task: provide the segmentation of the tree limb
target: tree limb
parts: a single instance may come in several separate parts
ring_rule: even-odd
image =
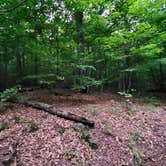
[[[0,14],[4,14],[16,9],[16,8],[20,7],[20,6],[28,1],[29,0],[23,0],[14,5],[6,9],[0,10]]]

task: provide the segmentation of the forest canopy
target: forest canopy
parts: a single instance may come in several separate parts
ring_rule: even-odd
[[[138,91],[153,90],[166,91],[166,5],[164,0],[70,0],[1,0],[0,5],[0,89],[8,88],[15,85],[30,86],[38,85],[43,86],[53,86],[58,85],[78,90],[94,88],[101,89],[112,89],[120,91],[130,91],[135,88]]]

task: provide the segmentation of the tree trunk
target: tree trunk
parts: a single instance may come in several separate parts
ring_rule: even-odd
[[[60,67],[59,60],[60,51],[59,40],[59,27],[57,28],[56,37],[56,74],[59,75],[60,75],[59,70],[59,65]]]
[[[17,37],[17,41],[16,50],[15,49],[16,53],[15,51],[16,55],[16,67],[17,77],[20,78],[22,77],[22,72],[23,74],[22,69],[22,62],[20,48],[19,44],[20,42],[19,37]]]
[[[8,86],[8,59],[7,61],[8,57],[8,49],[9,48],[5,47],[5,53],[3,58],[4,62],[4,71],[3,75],[4,77],[3,78],[4,84],[3,84],[6,89]]]
[[[42,29],[41,29],[40,25],[36,24],[35,26],[34,33],[34,38],[36,42],[36,47],[38,45],[38,41],[37,36],[41,34],[42,33]],[[37,54],[35,52],[34,59],[34,71],[35,75],[37,75],[39,71],[39,59]]]
[[[159,86],[159,90],[161,91],[165,91],[164,82],[164,75],[162,63],[160,63],[160,77],[159,81],[160,79]]]
[[[77,45],[78,43],[77,51],[79,59],[81,59],[82,54],[83,56],[84,50],[84,42],[83,27],[83,12],[77,11],[75,14],[76,27],[77,35]]]
[[[78,65],[81,65],[82,64],[82,60],[84,52],[84,42],[83,27],[83,12],[79,11],[76,11],[75,13],[75,17],[76,27],[77,37],[76,41],[78,46],[77,47],[78,63]],[[80,68],[78,71],[78,74],[80,78],[83,76],[83,72]],[[81,84],[80,80],[78,83]]]
[[[126,66],[128,69],[131,65],[129,56],[130,52],[129,44],[127,43],[128,42],[124,43],[124,55],[126,56],[125,60],[126,62]],[[130,78],[131,80],[130,76],[131,78],[130,72],[125,72],[125,92],[129,92],[129,91],[131,87],[131,85]]]

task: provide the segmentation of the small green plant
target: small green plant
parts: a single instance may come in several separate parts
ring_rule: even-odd
[[[149,110],[150,111],[155,111],[156,109],[156,107],[157,109],[159,105],[155,103],[142,103],[141,106]]]
[[[89,143],[89,147],[90,145],[91,149],[96,150],[98,149],[98,144],[93,140],[92,142],[92,139]]]
[[[118,111],[114,109],[110,109],[112,110],[107,110],[108,113],[113,115],[117,115],[118,113]]]
[[[129,145],[135,145],[136,143],[139,139],[141,135],[139,132],[137,132],[133,131],[135,132],[130,132],[130,134]]]
[[[97,108],[91,108],[90,110],[89,108],[89,113],[90,111],[91,115],[95,116],[99,114],[100,112],[101,111]]]
[[[136,148],[132,148],[132,151],[134,163],[135,166],[141,166],[142,164],[141,165],[142,162],[140,153],[138,149]]]
[[[77,123],[75,127],[74,128],[74,129],[76,132],[80,132],[89,131],[89,127],[84,125],[80,123]]]
[[[160,107],[159,100],[157,97],[151,96],[153,97],[145,97],[144,101],[145,99],[145,103],[146,101],[147,103],[148,104],[144,103],[144,106],[151,110],[153,110],[157,108],[159,105]]]
[[[3,102],[8,100],[12,97],[17,93],[17,88],[15,87],[13,88],[11,88],[7,89],[1,93],[0,94],[0,101]]]
[[[148,110],[152,111],[155,111],[158,106],[159,105],[157,105],[153,103],[147,103],[149,104],[144,104],[144,108],[145,106]]]
[[[159,102],[159,99],[157,97],[153,96],[151,97],[145,97],[144,101],[145,100],[147,102],[152,102],[150,103]]]
[[[89,133],[83,133],[81,137],[81,139],[85,140],[84,141],[89,143],[91,138],[91,137]]]
[[[66,129],[63,127],[62,126],[59,130],[60,135],[61,134],[65,133]]]
[[[62,80],[63,78],[59,76],[58,76],[55,74],[38,74],[36,75],[28,75],[22,78],[20,82],[20,83],[25,84],[25,83],[28,84],[32,82],[35,82],[43,88],[52,88],[56,81],[58,80]]]
[[[132,94],[124,92],[118,92],[118,94],[126,98],[132,98],[133,97]]]
[[[130,100],[126,100],[126,111],[127,111],[129,115],[134,115],[135,113],[135,112],[132,107],[132,102],[131,104]]]
[[[96,141],[92,140],[92,139],[89,133],[83,133],[81,137],[81,139],[88,143],[90,147],[94,150],[98,149],[98,143],[97,145]]]
[[[55,83],[55,81],[45,80],[41,80],[40,79],[39,84],[42,88],[52,88]]]
[[[70,160],[71,160],[76,157],[76,155],[74,151],[68,151],[66,154],[67,159]]]
[[[13,120],[15,124],[19,124],[20,122],[20,117],[15,116],[13,119]]]
[[[129,145],[130,149],[131,147],[133,157],[134,165],[137,166],[141,166],[142,161],[141,160],[141,156],[139,151],[136,147],[135,149],[135,146],[139,139],[141,135],[140,132],[138,132],[132,131],[134,132],[130,132]]]
[[[80,134],[80,139],[81,139],[88,143],[91,148],[95,150],[96,148],[97,150],[98,146],[96,142],[92,140],[91,135],[89,133],[89,127],[86,126],[80,123],[78,123],[74,128],[75,131],[80,133],[81,135]]]
[[[38,130],[38,126],[33,122],[32,121],[29,123],[29,127],[30,131],[28,132],[36,132]]]
[[[9,128],[8,123],[6,122],[1,122],[0,125],[0,132],[4,130]]]
[[[90,77],[86,76],[80,77],[76,76],[77,81],[78,79],[79,84],[75,84],[72,88],[74,90],[79,91],[87,89],[87,90],[92,87],[98,87],[102,85],[103,84],[103,80],[95,80],[95,78]],[[82,65],[80,66],[79,64],[79,68],[82,70],[86,70],[85,69],[90,67],[86,65]]]
[[[38,126],[32,121],[28,121],[30,122],[26,122],[26,126],[24,127],[23,132],[30,132],[28,133],[32,132],[36,132],[38,130]]]
[[[112,135],[112,130],[113,130],[112,126],[106,126],[104,129],[104,133],[108,135]]]

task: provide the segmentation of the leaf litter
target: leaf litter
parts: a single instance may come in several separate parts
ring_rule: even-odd
[[[135,114],[128,114],[125,105],[125,101],[117,96],[112,94],[100,93],[91,95],[81,94],[76,94],[68,97],[51,95],[51,97],[41,92],[29,92],[28,97],[32,99],[44,102],[48,101],[56,107],[61,109],[66,110],[85,117],[94,121],[96,125],[94,129],[87,129],[75,123],[49,114],[45,112],[27,107],[16,105],[14,111],[9,109],[4,113],[0,113],[0,122],[4,122],[8,124],[8,128],[0,132],[0,159],[2,162],[5,152],[13,142],[18,141],[17,152],[17,165],[30,166],[68,166],[72,165],[99,166],[116,166],[141,164],[147,166],[155,165],[162,166],[166,163],[166,116],[165,105],[161,104],[155,111],[150,111],[148,107],[142,106],[141,102],[137,101],[132,101],[132,108],[135,112]],[[27,122],[32,122],[37,129],[35,132],[23,132],[24,127],[26,126]],[[94,109],[99,110],[95,117],[89,110]],[[131,133],[136,133],[132,138],[136,137],[135,141],[130,144],[131,138]],[[14,122],[15,117],[20,120],[18,124]],[[95,149],[90,146],[91,142],[95,144]],[[137,160],[142,162],[138,164]],[[83,135],[85,139],[81,139]]]

